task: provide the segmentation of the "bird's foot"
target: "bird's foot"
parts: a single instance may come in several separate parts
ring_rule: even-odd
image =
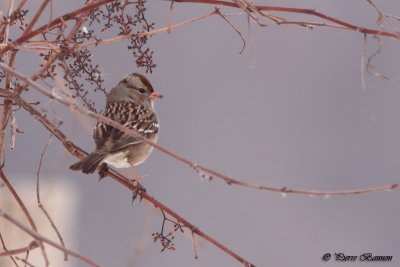
[[[146,193],[146,188],[141,184],[139,182],[140,179],[144,177],[140,177],[139,179],[133,179],[132,182],[133,190],[132,201],[132,205],[139,195],[139,201],[141,201],[143,197],[142,193]]]
[[[108,170],[109,169],[106,163],[102,163],[98,168],[99,180],[100,181],[105,177]]]

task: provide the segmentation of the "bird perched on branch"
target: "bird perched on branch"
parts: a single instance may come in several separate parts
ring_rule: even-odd
[[[137,73],[133,73],[128,75],[113,88],[108,95],[104,116],[109,118],[129,128],[134,129],[140,134],[151,141],[156,142],[158,137],[159,129],[159,125],[154,106],[154,101],[163,97],[160,93],[156,92],[146,77]],[[152,151],[153,147],[137,137],[125,133],[105,123],[99,121],[96,126],[93,133],[93,138],[96,144],[96,149],[80,161],[70,166],[71,170],[80,170],[84,173],[93,173],[102,163],[106,163],[118,168],[124,168],[137,166],[145,161]]]

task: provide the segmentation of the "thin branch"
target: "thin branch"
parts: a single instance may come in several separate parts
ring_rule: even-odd
[[[188,165],[196,170],[201,170],[210,173],[211,175],[219,177],[229,184],[235,184],[255,188],[284,193],[293,193],[311,195],[351,195],[369,192],[386,191],[395,189],[397,184],[381,187],[347,191],[330,191],[326,192],[320,191],[316,191],[294,190],[286,188],[276,188],[245,183],[234,179],[207,168],[198,165],[178,155],[159,145],[153,143],[139,135],[135,131],[129,130],[121,125],[101,115],[92,112],[86,109],[80,107],[68,99],[66,95],[62,95],[63,92],[58,92],[54,87],[52,93],[37,83],[24,76],[18,72],[1,63],[0,67],[12,73],[22,80],[28,83],[40,92],[51,98],[52,98],[76,111],[90,116],[98,120],[106,123],[128,134],[134,135],[165,153]],[[81,149],[72,144],[58,128],[53,125],[30,105],[21,99],[19,96],[8,90],[0,90],[0,96],[8,97],[28,111],[58,138],[69,152],[79,158],[83,158],[85,154]],[[239,256],[217,241],[200,230],[192,224],[164,205],[145,192],[140,191],[141,197],[149,201],[164,211],[190,229],[195,233],[244,264],[252,265],[249,262]],[[131,180],[124,177],[110,169],[104,173],[111,177],[126,187],[133,191],[137,189],[132,184]]]
[[[4,40],[4,42],[6,42],[7,44],[8,40],[10,27],[11,22],[9,20],[6,25]],[[13,11],[14,4],[14,0],[10,0],[9,3],[8,14],[8,18],[10,18],[12,13],[13,13],[14,9]]]
[[[23,231],[31,236],[40,243],[45,243],[78,259],[82,261],[91,266],[97,267],[99,265],[87,258],[74,251],[67,249],[53,241],[41,235],[37,232],[33,231],[16,219],[6,212],[1,208],[0,209],[0,217],[2,217],[10,222],[14,225],[21,229]]]
[[[41,154],[40,157],[39,163],[36,175],[36,190],[37,202],[39,207],[42,211],[51,225],[51,226],[57,235],[58,238],[61,244],[64,248],[66,247],[64,241],[60,232],[49,214],[42,203],[40,197],[40,174],[43,158],[46,151],[52,139],[54,133],[50,133],[48,140],[45,145]],[[68,257],[67,253],[64,252],[64,260],[67,261]]]
[[[192,242],[192,246],[193,254],[194,259],[198,259],[197,247],[195,237],[195,235],[193,231],[191,231]]]
[[[85,47],[96,46],[106,44],[110,44],[123,40],[132,38],[132,34],[127,34],[125,35],[120,35],[115,37],[104,39],[98,41],[92,42],[87,42],[79,44],[76,45],[77,48]]]
[[[28,0],[21,0],[16,9],[16,11],[17,11],[21,10],[23,6],[24,6],[27,1]]]
[[[204,19],[213,15],[217,14],[216,10],[214,10],[212,11],[202,15],[185,21],[172,25],[166,27],[151,31],[145,32],[138,32],[137,35],[140,36],[147,36],[152,35],[163,32],[167,32],[179,27],[181,27],[194,22]]]
[[[264,15],[257,9],[257,7],[248,1],[246,0],[233,0],[234,3],[240,8],[252,19],[260,26],[266,26],[265,24],[261,23],[259,17],[258,19],[257,15],[262,16]],[[265,16],[268,17],[268,15]]]
[[[52,49],[48,47],[46,47],[36,45],[15,45],[14,48],[16,50],[24,50],[41,51],[47,51]],[[0,44],[0,49],[6,46],[6,44]]]
[[[16,257],[16,259],[24,263],[24,267],[28,266],[31,267],[38,267],[36,266],[35,266],[28,262],[27,259],[19,258],[21,257]]]
[[[215,10],[216,13],[225,21],[234,29],[241,39],[243,43],[243,46],[239,54],[242,54],[246,46],[246,42],[242,34],[239,29],[234,26],[227,18],[224,14],[221,13],[220,9],[216,7]]]
[[[370,35],[380,35],[396,39],[400,39],[400,34],[373,29],[369,29],[346,22],[327,15],[312,9],[292,8],[284,7],[262,6],[255,6],[250,4],[246,1],[236,1],[235,3],[231,2],[216,0],[166,0],[169,1],[173,1],[183,3],[193,3],[208,4],[238,8],[246,8],[245,12],[253,12],[258,11],[261,15],[266,16],[260,11],[270,11],[303,14],[320,18],[338,25],[337,27],[343,29],[351,30]],[[16,46],[25,42],[35,36],[49,29],[73,19],[78,15],[87,12],[112,1],[113,0],[104,0],[86,5],[85,7],[75,10],[57,18],[42,26],[37,29],[26,34],[15,40],[12,44],[8,44],[0,50],[0,56]],[[278,24],[292,24],[294,23],[279,19],[273,20]],[[321,24],[311,22],[308,24],[315,24],[315,26],[327,26],[331,27],[334,25],[321,23]],[[247,3],[245,4],[237,4],[241,2]],[[146,34],[141,33],[142,35]]]
[[[11,250],[6,250],[8,251],[2,252],[0,253],[0,257],[3,256],[10,256],[19,254],[24,253],[25,253],[39,247],[39,245],[37,241],[35,240],[25,247],[20,248]]]
[[[0,130],[0,164],[3,165],[5,161],[4,140],[5,142],[5,131],[9,117],[10,108],[11,106],[11,102],[6,99],[3,101],[4,107],[3,106],[2,116]],[[9,20],[6,25],[5,31],[4,35],[3,40],[6,45],[8,45],[8,43],[9,31],[11,22]],[[9,3],[8,14],[8,18],[10,18],[13,12],[14,0],[11,0]],[[10,89],[10,84],[11,82],[10,75],[6,73],[6,78],[5,85],[6,89]],[[5,62],[6,64],[10,64],[10,57],[9,52],[5,57]]]
[[[68,21],[73,20],[77,20],[76,16],[83,14],[86,14],[92,10],[114,0],[103,0],[96,2],[90,1],[87,5],[81,8],[68,13],[59,17],[28,33],[18,38],[12,43],[9,44],[1,49],[0,56],[12,49],[14,45],[19,45],[31,39],[31,38],[44,32],[48,29],[52,28],[58,25],[61,25]]]
[[[23,35],[27,34],[28,33],[32,30],[33,26],[34,26],[44,10],[51,0],[44,0],[39,8],[32,19],[31,20],[29,24],[25,30]]]
[[[12,110],[11,109],[10,116],[11,121],[10,134],[10,150],[13,150],[15,147],[16,136],[17,128],[16,116],[14,111]]]
[[[377,41],[378,47],[374,53],[370,56],[369,57],[367,61],[366,68],[367,72],[371,75],[382,78],[382,79],[393,82],[397,82],[400,81],[400,79],[399,78],[393,79],[386,75],[380,72],[375,70],[375,68],[373,64],[373,60],[374,60],[376,56],[380,54],[382,50],[382,40],[378,36],[374,36],[374,37]]]
[[[324,191],[306,190],[292,189],[285,187],[280,188],[244,182],[218,172],[214,170],[198,164],[182,156],[177,154],[166,148],[158,144],[147,139],[141,135],[134,129],[130,129],[111,119],[82,107],[73,102],[71,97],[64,94],[64,92],[57,92],[55,87],[51,93],[46,89],[36,82],[28,78],[15,70],[0,62],[0,67],[6,71],[11,73],[20,79],[29,84],[38,91],[48,97],[56,100],[60,103],[70,108],[72,111],[87,115],[97,120],[105,123],[132,136],[138,138],[162,152],[172,157],[197,171],[203,171],[208,173],[214,177],[218,177],[224,181],[229,185],[236,185],[251,188],[275,192],[286,193],[292,193],[308,195],[317,195],[321,196],[332,195],[354,195],[372,192],[378,192],[394,190],[399,184],[390,184],[382,186],[370,188],[350,190],[340,191]],[[13,96],[13,92],[4,91],[0,91],[0,95],[4,95]]]
[[[246,260],[204,232],[200,230],[195,226],[159,201],[142,190],[139,193],[141,198],[145,199],[157,207],[161,209],[180,222],[196,234],[217,247],[240,262],[248,266],[255,266]],[[76,146],[54,125],[49,121],[38,111],[29,104],[20,98],[20,96],[13,94],[9,94],[8,97],[12,98],[16,103],[26,110],[47,129],[54,134],[55,137],[60,140],[64,147],[73,155],[81,159],[87,155],[82,149]],[[111,169],[109,169],[104,173],[119,183],[133,192],[137,191],[137,188],[133,185],[131,180],[123,176],[116,171]],[[2,94],[5,91],[0,90],[0,96],[6,96]]]
[[[259,11],[273,11],[277,12],[290,13],[303,14],[311,16],[318,17],[322,19],[342,26],[346,29],[370,35],[379,35],[388,37],[396,39],[400,39],[400,34],[380,30],[372,29],[367,28],[359,26],[340,20],[325,14],[312,9],[294,8],[287,7],[267,6],[253,6]],[[174,0],[175,2],[186,3],[207,4],[225,6],[236,8],[240,8],[237,3],[230,2],[219,0]],[[164,0],[169,1],[171,0]]]
[[[4,98],[3,104],[3,108],[1,121],[0,128],[0,166],[1,166],[4,164],[5,160],[4,141],[5,143],[5,132],[7,125],[9,117],[10,107],[11,109],[11,103],[9,100],[5,99]]]
[[[1,166],[0,171],[0,176],[4,183],[15,199],[23,212],[29,223],[34,232],[38,232],[36,225],[33,220],[28,210],[17,193],[13,187],[10,183],[8,179],[5,175],[3,171],[3,169]],[[39,243],[41,250],[45,263],[46,266],[50,265],[49,264],[48,258],[46,253],[45,248],[42,242],[39,242]]]
[[[347,29],[347,27],[335,24],[322,22],[305,21],[297,20],[293,20],[287,21],[289,20],[284,20],[279,23],[280,24],[295,25],[307,28],[308,29],[313,29],[316,27],[322,27],[338,29]]]
[[[367,39],[367,35],[364,35],[363,41],[363,45],[361,53],[361,81],[362,87],[364,91],[366,90],[365,77],[365,59],[366,55]]]
[[[367,1],[369,4],[374,10],[377,14],[378,15],[377,24],[380,24],[378,25],[385,23],[390,27],[391,27],[393,31],[398,33],[397,29],[395,28],[388,18],[387,15],[382,12],[372,1],[373,0],[367,0]],[[382,28],[383,30],[383,27]]]
[[[174,25],[169,25],[165,27],[155,30],[147,32],[138,32],[137,34],[140,36],[147,36],[156,34],[164,32],[170,33],[171,29],[175,29],[179,27],[182,27],[199,20],[203,19],[219,13],[217,12],[209,12],[201,16],[196,17]],[[334,28],[339,29],[347,29],[347,27],[335,24],[326,23],[318,22],[296,21],[288,21],[281,18],[279,24],[293,24],[298,25],[303,27],[312,28],[317,26],[322,27]],[[94,46],[103,43],[104,40],[107,44],[112,42],[121,40],[130,37],[121,36],[117,36],[119,37],[110,38],[110,40],[105,39],[99,42],[91,42],[85,43],[78,45],[78,47],[83,46]],[[244,43],[245,43],[243,36],[237,28],[233,26],[231,22],[227,22],[232,26],[236,32],[238,32]],[[24,49],[34,49],[34,47],[25,46]],[[222,16],[226,21],[227,15]],[[45,49],[44,47],[40,49]]]
[[[168,28],[167,33],[170,33],[171,32],[172,18],[172,12],[173,8],[174,0],[171,0],[171,1],[168,14]]]
[[[8,250],[6,246],[2,235],[0,231],[0,241],[2,245],[4,251],[7,252]],[[20,267],[19,266],[15,260],[13,256],[10,256],[10,258],[16,267]]]
[[[36,71],[31,77],[32,80],[37,80],[58,58],[59,57],[59,53],[54,53],[39,70]],[[90,11],[85,11],[77,18],[75,18],[76,22],[70,32],[66,38],[66,40],[68,40],[72,38],[76,33],[79,29],[83,23],[87,14]],[[29,83],[26,83],[18,88],[17,88],[16,92],[19,94],[29,86]],[[94,0],[89,0],[85,7],[92,6]],[[30,33],[26,34],[29,35]]]

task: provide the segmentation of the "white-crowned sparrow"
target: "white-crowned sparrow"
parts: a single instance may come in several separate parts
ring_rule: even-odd
[[[137,73],[133,73],[128,75],[113,88],[108,95],[104,116],[105,116],[125,126],[136,130],[140,134],[152,141],[156,143],[159,130],[158,119],[155,112],[154,103],[156,99],[162,98],[162,95],[155,91],[146,77]],[[83,173],[93,173],[101,163],[106,163],[118,168],[124,168],[138,165],[145,161],[152,151],[153,147],[136,137],[129,135],[102,122],[98,122],[94,130],[93,138],[96,144],[96,149],[82,160],[70,166],[71,170],[82,170]]]

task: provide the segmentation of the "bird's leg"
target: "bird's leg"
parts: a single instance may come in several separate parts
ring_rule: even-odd
[[[132,167],[133,173],[132,185],[134,186],[133,194],[132,199],[132,205],[135,199],[136,199],[139,194],[140,198],[140,202],[142,199],[142,195],[140,195],[144,192],[146,192],[146,189],[141,185],[140,180],[147,177],[148,176],[138,176],[136,171],[135,167]]]
[[[98,167],[99,181],[105,177],[106,175],[107,170],[108,172],[108,167],[106,163],[103,163]]]

